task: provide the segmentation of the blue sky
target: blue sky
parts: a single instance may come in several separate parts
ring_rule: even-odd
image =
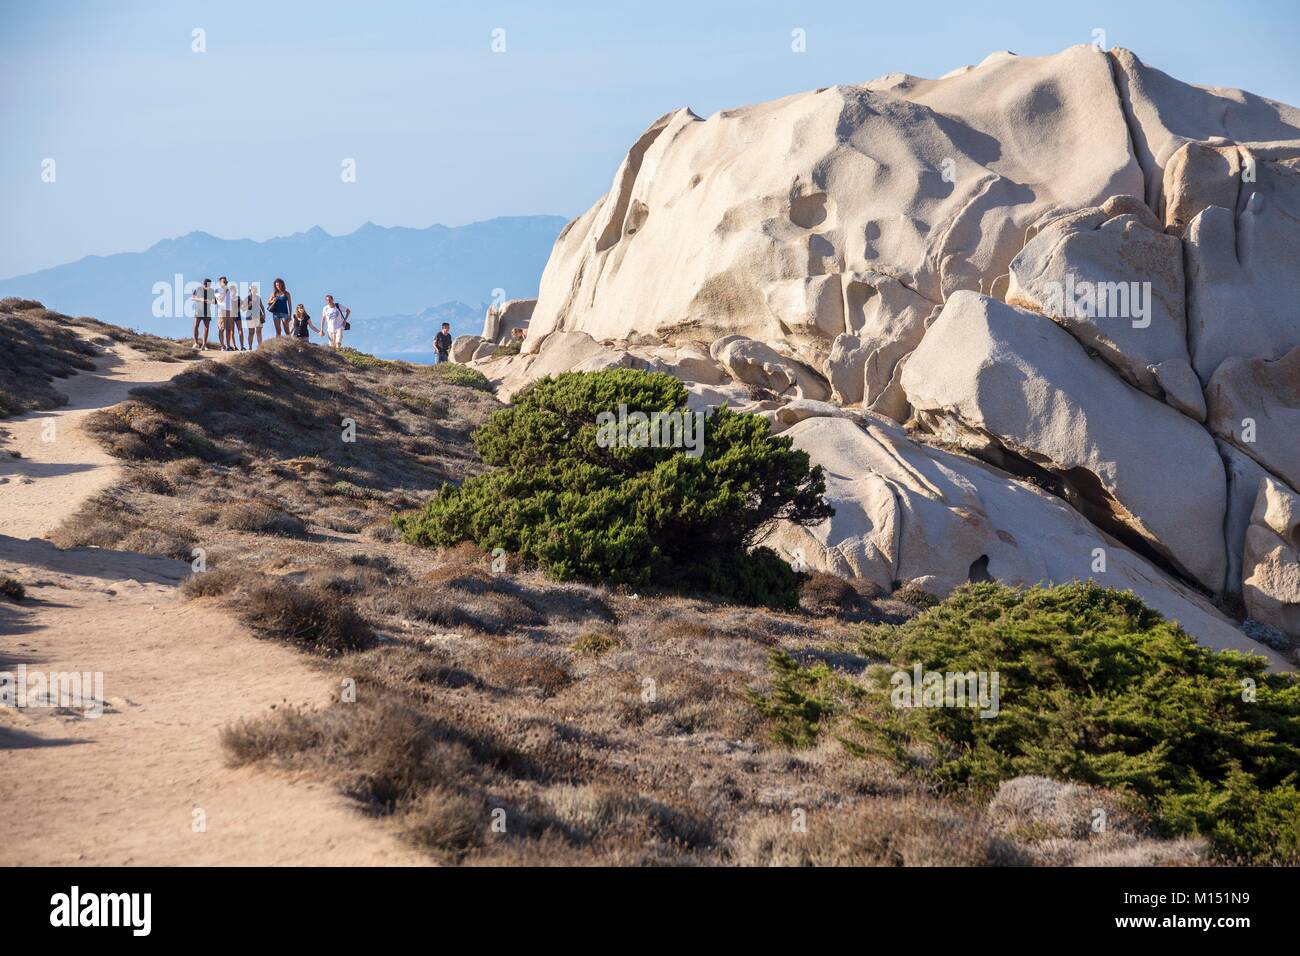
[[[348,232],[369,220],[385,225],[458,224],[499,215],[546,213],[575,216],[606,190],[625,150],[655,117],[688,104],[701,115],[818,86],[862,82],[893,70],[934,77],[1002,48],[1029,56],[1054,52],[1105,31],[1107,44],[1132,48],[1143,60],[1186,81],[1234,87],[1300,105],[1300,5],[1290,2],[959,2],[892,3],[846,2],[471,2],[63,2],[59,0],[4,0],[0,17],[0,276],[16,275],[92,254],[132,251],[198,229],[228,238],[264,239],[320,225],[332,233]],[[791,30],[806,30],[807,53],[791,53]],[[356,160],[356,182],[342,182],[343,159]],[[206,31],[206,53],[192,52],[194,29]],[[41,182],[43,160],[55,159],[55,182]],[[505,30],[505,53],[491,52],[495,29]]]

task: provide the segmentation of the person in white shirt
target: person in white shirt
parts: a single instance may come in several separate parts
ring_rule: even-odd
[[[266,310],[260,295],[258,284],[254,283],[250,285],[248,294],[243,302],[244,322],[247,333],[247,344],[250,351],[262,345],[262,328],[265,323]],[[256,347],[253,343],[256,336]]]
[[[333,348],[340,349],[350,310],[346,307],[336,304],[332,295],[327,295],[321,317],[321,326],[330,343]]]
[[[237,297],[233,286],[229,284],[227,277],[223,276],[218,279],[218,287],[216,291],[218,319],[218,333],[221,349],[225,351],[235,351],[235,325],[234,320]]]

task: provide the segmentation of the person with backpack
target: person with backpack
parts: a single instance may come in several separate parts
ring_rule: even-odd
[[[326,300],[321,317],[321,327],[323,332],[329,340],[331,347],[337,349],[342,347],[343,334],[350,326],[348,319],[351,310],[346,307],[335,303],[333,295],[326,295]]]
[[[248,294],[244,301],[244,311],[247,316],[246,324],[247,328],[247,339],[249,351],[254,349],[254,337],[256,333],[257,347],[261,346],[263,338],[262,329],[265,323],[266,310],[260,295],[259,287],[255,283],[250,285]]]
[[[444,322],[440,330],[435,336],[433,345],[437,354],[437,359],[436,364],[440,364],[449,360],[450,352],[453,342],[450,332],[450,323]]]

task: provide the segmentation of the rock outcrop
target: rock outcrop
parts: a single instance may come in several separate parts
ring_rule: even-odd
[[[542,374],[622,366],[665,371],[686,382],[692,409],[726,405],[762,414],[832,470],[832,497],[843,512],[822,530],[773,528],[774,540],[799,539],[829,569],[884,585],[919,577],[941,592],[975,574],[1019,582],[1069,579],[1091,573],[1084,544],[1109,549],[1112,573],[1216,646],[1229,646],[1231,624],[1195,591],[1291,627],[1290,548],[1272,505],[1256,516],[1262,488],[1279,501],[1300,486],[1300,110],[1244,92],[1187,85],[1140,62],[1131,52],[1080,46],[1037,59],[1001,52],[933,81],[898,73],[857,86],[835,86],[701,117],[684,108],[660,116],[631,146],[607,194],[563,230],[547,263],[521,354],[476,361],[505,397]],[[891,425],[890,420],[930,434],[918,441]],[[500,321],[482,338],[499,342]]]
[[[1275,361],[1234,357],[1223,362],[1214,373],[1207,389],[1210,429],[1217,435],[1229,441],[1293,487],[1300,488],[1300,346]],[[1293,307],[1300,311],[1300,300]]]
[[[1185,317],[1182,245],[1178,237],[1165,234],[1162,225],[1142,201],[1130,196],[1115,196],[1097,208],[1062,215],[1043,224],[1012,262],[1006,302],[1046,313],[1089,348],[1101,355],[1126,381],[1201,421],[1205,418],[1204,399],[1189,360]]]
[[[1059,498],[985,464],[911,441],[901,428],[881,418],[862,424],[847,418],[816,417],[803,420],[783,433],[826,470],[828,497],[837,514],[814,527],[778,525],[764,541],[792,562],[846,576],[867,578],[886,591],[909,581],[940,597],[966,581],[993,579],[1024,586],[1091,578],[1105,585],[1131,590],[1207,645],[1263,653],[1279,667],[1283,660],[1250,640],[1209,602],[1091,524]]]
[[[1243,596],[1247,611],[1252,618],[1294,638],[1300,638],[1300,495],[1273,479],[1265,479],[1261,484],[1246,536],[1243,557]]]
[[[1222,532],[1227,490],[1223,466],[1211,435],[1193,420],[1125,383],[1101,360],[1092,358],[1069,333],[1045,317],[972,292],[955,293],[903,370],[902,383],[921,425],[941,436],[949,435],[963,446],[1012,472],[1045,472],[1060,484],[1060,493],[1100,527],[1154,552],[1210,590],[1221,588],[1227,568]]]
[[[506,344],[511,341],[512,333],[516,331],[527,333],[537,300],[533,299],[516,299],[490,305],[485,315],[482,339],[500,345]]]

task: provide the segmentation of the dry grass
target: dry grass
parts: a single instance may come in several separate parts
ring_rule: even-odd
[[[59,392],[55,382],[77,372],[94,369],[97,358],[103,354],[105,344],[123,343],[153,359],[164,361],[192,360],[195,355],[179,342],[133,332],[83,317],[75,318],[45,309],[41,302],[14,298],[0,299],[0,418],[35,409],[51,409],[67,403],[67,397]]]
[[[300,518],[288,512],[261,502],[241,502],[227,507],[221,514],[221,522],[224,527],[231,530],[258,534],[297,537],[304,535],[306,531],[306,525]]]
[[[1045,815],[1008,790],[988,809],[936,799],[882,762],[853,758],[834,740],[797,753],[773,745],[746,689],[770,689],[769,651],[779,648],[854,676],[868,663],[852,654],[863,620],[898,620],[916,608],[820,575],[809,579],[797,613],[728,605],[664,593],[557,584],[510,558],[503,565],[470,544],[434,552],[392,540],[393,510],[418,506],[440,483],[478,472],[467,434],[496,404],[480,392],[430,382],[402,363],[354,366],[321,350],[273,343],[257,354],[195,366],[168,389],[150,389],[132,398],[142,409],[118,415],[124,453],[144,451],[120,486],[96,498],[58,534],[58,540],[176,552],[183,542],[204,550],[208,567],[182,586],[187,599],[221,602],[259,634],[331,656],[329,669],[356,682],[357,699],[312,711],[281,709],[231,725],[221,736],[231,763],[284,767],[329,781],[367,813],[387,815],[410,841],[443,863],[544,865],[749,864],[987,865],[1009,863],[1184,860],[1196,847],[1150,840],[1115,806],[1110,843],[1080,836],[1067,800]],[[355,412],[357,442],[344,443],[334,420],[305,410],[341,405]],[[194,445],[167,441],[180,426],[193,430]],[[807,812],[807,833],[791,831],[794,810]]]
[[[797,808],[785,815],[755,821],[738,844],[737,862],[743,865],[786,866],[956,866],[1016,865],[1026,861],[1014,844],[996,835],[990,826],[976,814],[955,805],[920,796],[897,798],[874,798],[843,808],[807,812]]]

